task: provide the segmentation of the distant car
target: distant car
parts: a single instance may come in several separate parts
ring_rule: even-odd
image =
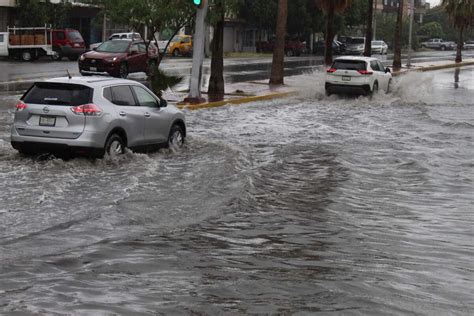
[[[70,79],[66,77],[37,82],[25,93],[17,103],[11,133],[11,145],[22,154],[49,153],[68,153],[100,157],[106,155],[114,157],[123,153],[126,148],[139,151],[156,147],[183,147],[186,135],[185,117],[179,110],[154,94],[143,85],[135,81],[111,78],[95,77],[75,77]]]
[[[82,75],[104,74],[122,78],[127,78],[128,74],[138,72],[148,72],[150,68],[157,64],[157,49],[153,47],[149,49],[149,53],[147,53],[146,44],[141,41],[136,42],[128,40],[111,40],[103,43],[93,51],[85,52],[79,59],[79,70]]]
[[[371,50],[373,54],[381,54],[381,55],[389,53],[388,52],[388,45],[383,41],[376,40],[371,42]]]
[[[474,40],[470,41],[466,41],[464,44],[464,49],[466,50],[470,50],[474,49]]]
[[[298,40],[294,40],[286,39],[285,44],[285,55],[289,57],[296,56],[300,56],[306,49],[306,43]],[[273,41],[268,41],[266,42],[257,42],[258,50],[265,53],[273,53],[275,42]]]
[[[325,90],[327,95],[343,93],[371,95],[379,90],[379,88],[388,92],[390,87],[392,76],[390,70],[384,67],[378,59],[371,57],[363,57],[348,56],[335,59],[331,67],[327,70],[327,74],[325,84]]]
[[[455,42],[449,41],[444,41],[443,39],[439,39],[435,38],[436,39],[431,39],[425,42],[421,42],[421,46],[425,48],[438,49],[443,51],[446,50],[455,50],[457,46]]]
[[[346,51],[346,45],[339,41],[335,40],[333,40],[332,47],[332,51],[334,55],[341,55],[345,53]],[[314,44],[313,49],[313,53],[319,55],[323,55],[325,51],[325,41],[319,41]]]
[[[136,41],[141,41],[143,40],[140,34],[141,33],[131,32],[126,32],[124,33],[114,33],[109,36],[108,40],[126,39]],[[99,46],[104,42],[100,42],[98,43],[94,43],[89,45],[91,51]]]
[[[361,55],[364,53],[365,45],[365,37],[346,37],[346,43],[345,41],[346,47],[346,54],[351,55]]]
[[[179,35],[174,37],[171,41],[167,51],[168,54],[172,54],[174,57],[183,56],[190,56],[192,55],[192,51],[193,45],[192,36],[188,35]]]
[[[65,57],[72,61],[77,60],[80,55],[86,51],[85,44],[83,37],[78,30],[72,29],[67,28],[65,29],[56,29],[52,31],[52,42],[54,54],[52,57],[53,60],[58,61]]]

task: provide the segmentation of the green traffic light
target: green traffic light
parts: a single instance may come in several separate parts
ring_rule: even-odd
[[[193,1],[196,6],[200,6],[202,4],[202,0],[193,0]]]

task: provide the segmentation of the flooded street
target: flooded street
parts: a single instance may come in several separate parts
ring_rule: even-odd
[[[410,74],[396,79],[392,94],[355,98],[324,97],[324,75],[318,72],[285,79],[288,84],[299,89],[300,93],[290,98],[186,113],[189,135],[186,148],[178,152],[162,151],[147,155],[130,153],[117,160],[90,160],[81,158],[69,160],[20,157],[10,146],[9,136],[16,96],[0,96],[0,254],[0,314],[10,315],[67,314],[84,315],[219,314],[323,314],[378,315],[384,314],[469,315],[474,308],[474,159],[474,70],[471,66],[457,73],[453,70]]]

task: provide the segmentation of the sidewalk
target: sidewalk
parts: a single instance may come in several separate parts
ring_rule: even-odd
[[[175,101],[180,109],[196,110],[201,109],[218,107],[230,104],[236,105],[258,101],[282,98],[296,93],[296,90],[290,86],[270,87],[267,81],[258,81],[230,84],[226,84],[226,93],[223,100],[215,101],[210,101],[199,104],[190,104],[180,103],[179,100],[183,100],[187,92],[181,92],[179,97],[175,94]],[[452,61],[438,61],[419,63],[413,63],[409,69],[404,65],[400,71],[391,73],[394,77],[414,71],[420,71],[422,72],[453,68],[470,66],[474,65],[474,58],[466,59],[461,63],[456,63]],[[170,97],[166,93],[164,97]],[[208,96],[203,95],[204,99]]]

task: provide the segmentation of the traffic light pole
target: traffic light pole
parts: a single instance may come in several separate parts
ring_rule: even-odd
[[[196,18],[195,33],[193,41],[193,57],[192,70],[190,82],[190,88],[189,95],[184,101],[188,103],[201,103],[205,101],[201,95],[201,90],[202,68],[203,63],[205,54],[205,19],[208,9],[208,1],[204,1],[202,8],[198,8]]]
[[[411,0],[410,16],[409,29],[409,38],[408,51],[407,62],[407,66],[409,69],[412,65],[411,64],[412,44],[412,34],[414,15],[415,11],[414,4],[415,0]]]

